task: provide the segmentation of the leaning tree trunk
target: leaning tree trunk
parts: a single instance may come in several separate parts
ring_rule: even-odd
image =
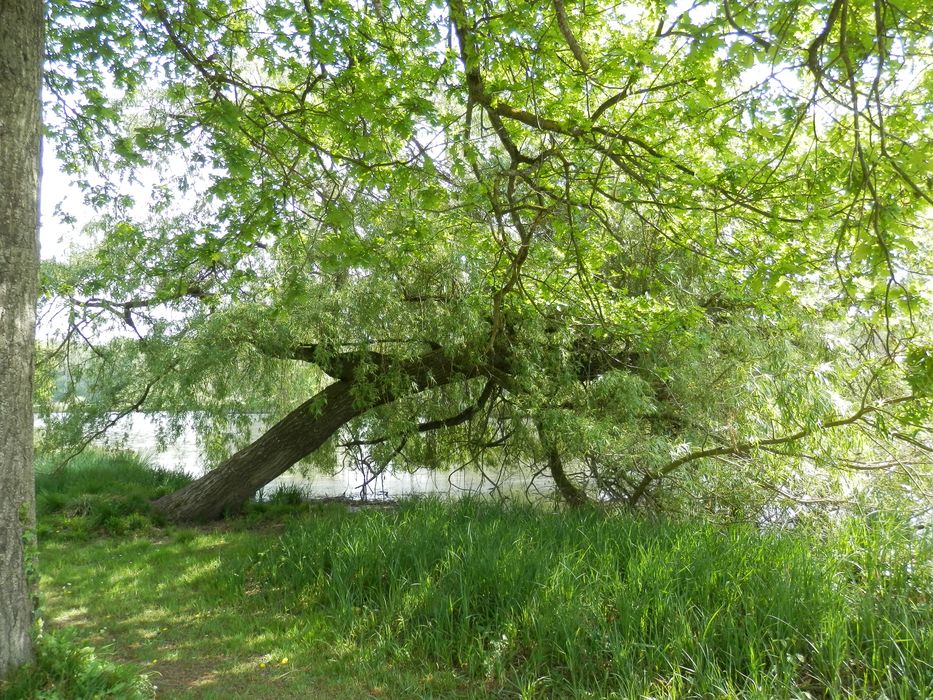
[[[300,405],[255,441],[197,480],[179,490],[156,501],[153,506],[172,521],[209,521],[238,510],[259,489],[277,477],[298,461],[316,450],[345,423],[375,406],[371,404],[364,407],[355,406],[352,395],[353,383],[343,380],[331,385],[314,397]]]
[[[153,507],[172,521],[209,521],[236,511],[261,488],[299,461],[319,448],[343,425],[373,408],[390,402],[399,397],[400,391],[385,387],[375,392],[356,392],[358,381],[348,378],[336,382],[296,408],[255,441],[200,478],[177,491],[154,501]],[[418,359],[383,368],[383,374],[390,369],[401,373],[408,381],[413,393],[436,386],[480,376],[484,371],[479,365],[448,358],[442,350],[435,350]],[[371,373],[361,381],[378,384],[379,378]],[[365,393],[369,399],[360,398]]]
[[[42,0],[1,0],[0,5],[0,678],[32,657],[31,627],[33,611],[30,570],[33,555],[27,545],[34,536],[34,496],[32,391],[36,289],[38,273],[38,200],[41,111],[39,98],[42,64],[44,13]]]

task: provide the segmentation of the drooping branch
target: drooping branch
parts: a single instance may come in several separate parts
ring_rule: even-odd
[[[498,385],[494,379],[489,379],[486,383],[480,395],[476,401],[458,414],[444,419],[422,422],[418,424],[417,429],[420,432],[426,432],[444,428],[449,428],[457,426],[467,422],[490,400]]]
[[[498,386],[496,379],[488,379],[480,395],[476,401],[460,412],[447,418],[421,422],[417,424],[416,430],[421,433],[458,426],[470,420],[490,399]],[[368,446],[381,444],[389,440],[390,436],[385,435],[376,438],[350,441],[341,444],[345,447]]]
[[[925,453],[933,455],[933,446],[923,443],[915,438],[901,432],[895,432],[892,436],[896,439],[907,443],[920,450]]]
[[[53,470],[53,473],[58,473],[63,469],[76,457],[81,454],[95,441],[103,437],[122,420],[133,413],[142,411],[152,391],[158,383],[171,374],[179,364],[176,360],[163,372],[152,378],[146,385],[133,403],[118,411],[110,413],[102,426],[84,436],[81,440],[59,463]]]
[[[548,470],[560,495],[568,505],[575,507],[582,506],[590,501],[584,491],[571,482],[564,469],[563,463],[559,451],[552,446],[547,453]]]
[[[148,309],[172,302],[187,299],[193,299],[208,300],[215,296],[198,284],[194,283],[185,287],[173,295],[162,297],[155,297],[133,298],[123,301],[117,301],[102,297],[90,297],[86,299],[69,298],[68,302],[73,306],[86,309],[100,309],[111,314],[135,332],[137,336],[141,337],[133,319],[133,312]]]
[[[916,400],[917,396],[909,395],[865,405],[850,416],[803,428],[794,433],[780,437],[752,439],[723,446],[690,452],[670,462],[661,468],[645,475],[629,496],[629,503],[632,507],[639,502],[651,484],[677,470],[685,465],[701,459],[743,454],[756,449],[776,446],[796,442],[818,432],[853,424],[867,416],[889,406]]]

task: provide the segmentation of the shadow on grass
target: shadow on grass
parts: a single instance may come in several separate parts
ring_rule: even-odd
[[[318,508],[282,523],[245,519],[203,529],[151,529],[147,536],[86,539],[79,544],[58,537],[41,544],[45,614],[52,622],[76,626],[98,647],[112,644],[118,655],[143,666],[166,697],[332,698],[401,697],[717,697],[748,700],[782,697],[925,697],[924,688],[933,687],[929,599],[933,542],[912,538],[899,521],[872,525],[854,522],[827,533],[760,531],[683,522],[652,521],[593,512],[556,513],[467,502],[451,504],[419,500],[389,512]]]
[[[437,673],[424,687],[424,678],[400,678],[391,668],[363,679],[344,654],[334,652],[340,646],[321,619],[289,614],[242,592],[242,579],[235,575],[264,539],[273,540],[273,534],[181,530],[161,537],[126,540],[103,538],[76,545],[66,541],[49,541],[41,547],[43,612],[50,625],[74,627],[84,642],[105,650],[112,647],[118,659],[138,664],[157,687],[159,696],[174,698],[292,698],[325,697],[333,698],[406,697],[412,683],[421,686],[418,697],[450,697],[459,694],[460,681]]]

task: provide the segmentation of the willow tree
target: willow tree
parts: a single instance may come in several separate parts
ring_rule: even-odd
[[[74,402],[60,433],[80,445],[127,411],[198,407],[218,420],[245,406],[274,411],[282,420],[196,482],[156,504],[172,518],[217,518],[304,457],[326,454],[336,443],[363,449],[377,467],[469,463],[500,469],[525,464],[550,473],[562,496],[575,503],[597,494],[637,507],[730,510],[763,507],[776,493],[791,497],[816,469],[900,468],[919,481],[929,460],[931,198],[930,9],[921,0],[834,0],[830,2],[509,2],[307,1],[113,2],[53,3],[48,84],[55,101],[57,146],[100,211],[96,247],[45,270],[49,314],[67,311],[68,329],[43,363],[70,358],[66,397],[87,393],[95,402]]]

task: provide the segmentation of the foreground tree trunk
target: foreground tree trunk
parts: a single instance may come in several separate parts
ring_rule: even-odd
[[[358,379],[351,378],[351,371],[343,372],[345,376],[296,408],[255,441],[200,478],[177,491],[154,502],[153,507],[172,521],[209,521],[236,511],[261,488],[320,447],[344,424],[371,409],[394,400],[402,394],[398,388],[364,392],[356,391],[362,383],[378,382],[378,375],[396,371],[406,378],[413,393],[438,386],[483,375],[486,371],[481,366],[448,357],[443,350],[434,350],[418,359],[370,369],[368,374]]]
[[[32,658],[31,626],[33,613],[30,570],[33,556],[26,544],[34,540],[34,504],[32,383],[33,371],[36,295],[38,271],[38,203],[40,136],[40,85],[42,65],[44,9],[41,0],[1,0],[0,5],[0,678]]]

